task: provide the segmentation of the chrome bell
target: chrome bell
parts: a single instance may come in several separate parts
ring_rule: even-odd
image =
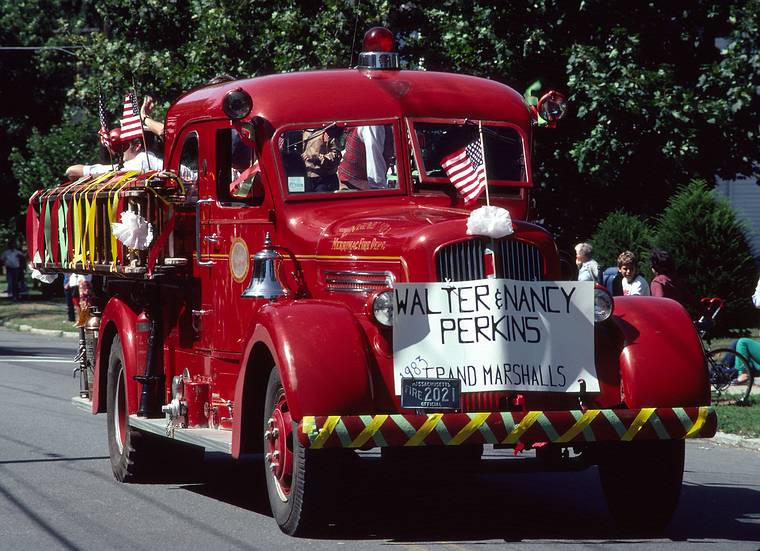
[[[268,231],[265,237],[264,248],[255,254],[252,263],[252,276],[249,284],[240,297],[275,299],[288,295],[286,290],[279,279],[279,272],[282,261],[282,257],[272,246],[271,238]]]

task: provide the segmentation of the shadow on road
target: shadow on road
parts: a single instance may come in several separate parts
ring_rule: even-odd
[[[16,348],[4,346],[0,346],[0,360],[4,357],[28,357],[32,358],[37,357],[47,357],[51,356],[51,348],[39,348],[35,349],[31,347],[22,347]],[[54,353],[59,348],[63,348],[65,346],[55,347]],[[69,352],[68,348],[65,349],[66,353]],[[73,354],[72,356],[72,366],[73,364]],[[64,341],[64,345],[68,342]]]
[[[320,538],[329,539],[386,539],[399,542],[500,540],[511,542],[530,540],[563,540],[575,544],[582,541],[607,542],[621,541],[632,542],[663,538],[674,541],[701,540],[757,541],[760,515],[760,491],[733,486],[684,484],[679,510],[664,534],[633,537],[620,533],[607,512],[595,468],[573,473],[534,473],[473,475],[464,477],[464,484],[447,477],[397,480],[382,469],[378,458],[365,458],[335,485],[339,503]],[[187,490],[246,509],[256,514],[271,516],[267,500],[261,456],[238,461],[207,454],[201,483],[182,486]],[[271,519],[272,530],[278,530]]]

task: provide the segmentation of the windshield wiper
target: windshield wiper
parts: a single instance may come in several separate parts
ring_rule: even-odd
[[[466,118],[461,125],[469,125],[481,128],[483,133],[488,135],[494,138],[499,141],[506,143],[513,144],[517,143],[517,139],[504,136],[488,127],[479,125],[478,122],[471,120]]]

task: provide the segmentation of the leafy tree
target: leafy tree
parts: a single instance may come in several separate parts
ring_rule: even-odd
[[[760,133],[760,96],[757,92],[757,86],[760,81],[760,52],[757,39],[760,28],[760,0],[750,0],[731,4],[728,13],[729,30],[717,42],[720,47],[720,55],[717,62],[705,67],[697,79],[696,105],[712,131],[701,136],[700,153],[706,157],[716,166],[723,177],[730,178],[737,174],[758,174],[757,140]]]
[[[23,235],[17,232],[16,221],[16,217],[11,217],[6,224],[0,225],[0,246],[4,250],[8,242],[13,241],[16,243],[19,248],[23,248],[25,240]]]
[[[672,197],[657,223],[655,243],[660,248],[667,251],[673,256],[679,271],[696,297],[719,296],[727,300],[727,307],[723,317],[733,326],[744,326],[753,322],[754,315],[750,298],[757,282],[757,275],[747,238],[746,229],[727,202],[718,196],[701,180],[693,180]]]
[[[11,170],[10,152],[14,148],[24,148],[35,127],[44,132],[60,119],[74,75],[72,50],[65,51],[53,48],[70,44],[68,36],[80,33],[87,24],[82,15],[85,2],[63,0],[0,0],[0,44],[6,47],[44,47],[52,49],[36,50],[7,49],[0,51],[0,65],[3,77],[0,82],[0,188],[5,199],[0,206],[0,220],[6,221],[17,214],[19,204],[15,199],[19,191]]]
[[[84,160],[89,159],[93,162],[99,160],[92,158],[93,152],[97,151],[96,135],[93,129],[98,127],[97,119],[78,113],[53,128],[45,135],[34,129],[27,143],[27,154],[17,148],[10,154],[13,165],[13,173],[19,184],[19,195],[27,199],[38,189],[61,183],[65,178],[65,169],[76,159]],[[22,212],[26,213],[26,202],[21,204]]]
[[[599,225],[591,240],[594,250],[594,258],[604,267],[617,266],[617,258],[620,253],[626,250],[634,252],[639,260],[640,271],[647,278],[649,274],[649,257],[654,235],[652,228],[640,218],[620,210],[609,214]]]

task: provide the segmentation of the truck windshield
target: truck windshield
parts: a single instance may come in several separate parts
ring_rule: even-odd
[[[465,153],[477,163],[482,156],[480,147],[479,130],[477,124],[468,122],[460,124],[448,123],[414,122],[413,126],[416,138],[415,159],[415,176],[423,181],[440,182],[449,182],[445,167],[450,165],[446,161]],[[527,182],[522,138],[515,128],[508,126],[484,125],[483,131],[486,173],[490,181]]]
[[[392,124],[359,125],[333,122],[320,127],[289,129],[279,134],[277,143],[285,173],[287,190],[290,194],[313,193],[328,193],[341,191],[354,192],[398,189],[395,137]]]

